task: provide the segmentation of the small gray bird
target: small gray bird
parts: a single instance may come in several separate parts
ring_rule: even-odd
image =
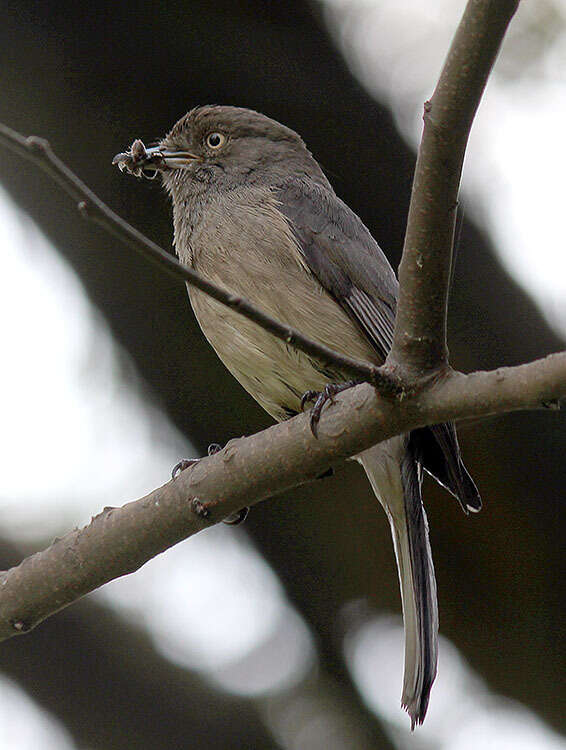
[[[179,259],[211,280],[244,297],[272,316],[331,348],[361,360],[382,364],[392,344],[398,284],[390,264],[364,224],[337,195],[298,133],[257,112],[229,106],[204,106],[193,109],[177,122],[157,147],[147,149],[137,140],[128,153],[115,156],[114,163],[136,175],[159,172],[173,203],[174,243]],[[480,510],[480,496],[461,459],[454,425],[444,424],[411,432],[376,445],[357,457],[389,519],[398,565],[405,632],[405,660],[402,704],[410,714],[412,727],[424,720],[437,667],[438,619],[435,578],[426,517],[421,498],[422,468],[431,474],[459,500],[465,512]],[[299,413],[306,391],[323,392],[327,384],[344,383],[348,377],[335,367],[324,367],[198,290],[189,287],[190,301],[203,333],[228,369],[271,416],[280,421]]]

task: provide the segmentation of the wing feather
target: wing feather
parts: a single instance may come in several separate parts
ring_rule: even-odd
[[[306,265],[322,285],[348,313],[368,338],[380,360],[384,361],[392,345],[394,328],[398,282],[388,260],[360,218],[327,187],[309,180],[294,177],[285,181],[274,191],[281,211],[289,222]],[[451,422],[415,430],[411,434],[411,444],[421,465],[459,500],[465,512],[481,509],[481,500],[477,489],[462,461],[455,428]]]
[[[391,346],[393,334],[398,283],[389,263],[379,246],[358,216],[353,213],[332,191],[317,183],[294,178],[282,184],[275,192],[276,199],[280,202],[280,209],[288,220],[309,269],[363,330],[382,362]]]

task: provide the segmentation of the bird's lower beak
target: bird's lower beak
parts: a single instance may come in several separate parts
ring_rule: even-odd
[[[133,143],[129,151],[117,154],[112,160],[112,164],[117,164],[121,171],[126,171],[138,177],[144,176],[150,179],[154,178],[158,172],[163,172],[173,169],[183,168],[195,161],[198,157],[190,152],[165,148],[159,146],[146,148],[142,141],[137,138]]]

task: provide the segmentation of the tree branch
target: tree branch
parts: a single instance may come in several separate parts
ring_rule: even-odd
[[[470,0],[425,117],[425,131],[418,159],[400,276],[401,290],[393,350],[386,365],[407,384],[420,381],[421,387],[396,400],[382,398],[367,384],[342,394],[320,422],[318,440],[313,437],[305,414],[251,437],[230,442],[220,453],[204,459],[177,478],[142,499],[119,508],[107,508],[82,530],[74,531],[0,576],[0,640],[27,631],[51,614],[108,581],[131,572],[168,547],[246,506],[312,479],[332,465],[386,439],[428,424],[501,413],[517,409],[556,406],[566,395],[566,351],[529,364],[469,375],[454,372],[447,367],[446,312],[454,213],[463,155],[469,129],[501,40],[518,3],[510,0]],[[391,386],[401,381],[383,376],[380,369],[337,354],[309,340],[199,276],[117,217],[53,154],[45,140],[26,139],[2,125],[0,141],[37,162],[53,176],[76,201],[85,214],[174,274],[249,318],[302,351],[327,363],[336,364],[353,377]]]
[[[387,362],[405,383],[422,379],[423,374],[449,366],[446,336],[446,323],[454,231],[459,185],[466,146],[473,119],[506,30],[518,6],[518,0],[470,0],[454,38],[432,98],[424,107],[424,129],[417,159],[404,246],[399,272],[400,289],[393,346]]]
[[[141,499],[118,508],[106,508],[82,529],[71,532],[0,576],[0,640],[29,631],[45,618],[112,579],[133,572],[154,556],[180,541],[221,520],[245,505],[254,505],[266,498],[313,479],[329,467],[383,440],[428,424],[553,405],[566,396],[566,351],[526,365],[467,375],[451,371],[418,394],[396,401],[380,397],[370,385],[364,384],[342,394],[326,412],[316,440],[312,435],[307,415],[300,415],[253,436],[230,441],[222,451],[201,461],[175,479]]]
[[[84,217],[97,223],[126,244],[156,264],[171,275],[199,289],[216,300],[241,314],[286,343],[314,358],[325,366],[335,365],[354,380],[371,383],[383,392],[396,392],[401,390],[401,385],[395,377],[375,365],[346,356],[310,339],[297,330],[276,320],[253,305],[247,300],[226,290],[205,278],[191,268],[182,264],[173,256],[148,238],[115,213],[62,162],[52,150],[47,140],[34,136],[25,137],[0,122],[0,143],[35,163],[51,176],[71,198],[78,201],[78,209]]]

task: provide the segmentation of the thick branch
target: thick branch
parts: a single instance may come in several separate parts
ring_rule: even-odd
[[[423,373],[447,367],[446,317],[458,192],[465,150],[473,119],[508,25],[518,5],[518,0],[470,0],[453,41],[432,98],[425,104],[424,130],[417,160],[402,259],[399,269],[400,292],[393,347],[388,360],[403,380],[410,382],[422,377]]]
[[[427,424],[557,404],[558,400],[566,397],[566,351],[526,365],[467,375],[450,372],[418,395],[395,401],[380,398],[371,386],[364,384],[345,393],[324,411],[317,440],[310,431],[308,415],[302,415],[253,436],[232,441],[219,453],[204,459],[172,481],[141,499],[119,508],[106,508],[83,529],[74,531],[0,576],[0,640],[28,631],[45,618],[108,581],[136,570],[154,556],[183,539],[220,520],[245,505],[253,505],[268,497],[314,478],[330,466],[382,440]]]
[[[114,212],[57,157],[46,140],[33,136],[25,137],[0,122],[0,143],[35,163],[45,171],[75,200],[82,215],[98,224],[173,276],[199,289],[221,303],[243,315],[288,344],[314,358],[325,366],[337,365],[339,369],[356,381],[370,382],[384,392],[393,392],[401,390],[401,385],[394,377],[373,364],[360,361],[337,352],[305,336],[299,331],[278,321],[253,305],[249,301],[222,288],[181,263],[174,257],[129,224]]]

